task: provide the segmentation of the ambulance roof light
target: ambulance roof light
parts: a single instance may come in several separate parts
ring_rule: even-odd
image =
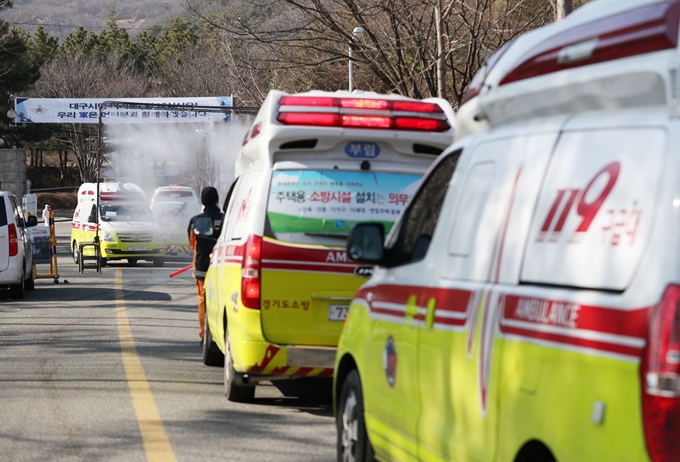
[[[627,11],[591,22],[560,33],[529,51],[515,68],[503,77],[498,85],[502,85],[567,69],[589,65],[677,47],[680,16],[680,0],[668,0]]]
[[[442,108],[437,103],[415,101],[350,97],[306,96],[298,96],[292,95],[282,97],[279,103],[279,112],[277,121],[285,125],[295,125],[358,128],[428,131],[441,132],[449,130],[451,127]]]

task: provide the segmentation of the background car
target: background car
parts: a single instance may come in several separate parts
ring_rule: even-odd
[[[0,287],[9,289],[11,298],[20,299],[24,297],[24,290],[34,290],[34,281],[32,267],[33,262],[32,251],[29,234],[26,228],[37,225],[37,217],[33,216],[27,217],[17,197],[6,191],[0,191]]]
[[[202,209],[197,193],[193,188],[186,186],[165,186],[155,189],[150,205],[157,223],[162,231],[158,238],[166,245],[166,254],[192,254],[187,233],[187,227],[190,219],[195,215],[201,213]]]

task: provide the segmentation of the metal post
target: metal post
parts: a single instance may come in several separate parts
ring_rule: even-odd
[[[349,84],[349,91],[352,92],[354,88],[353,73],[353,38],[351,38],[349,44],[348,60]],[[363,27],[356,27],[353,29],[352,36],[355,37],[360,37],[365,31]]]
[[[349,77],[349,92],[353,92],[353,70],[352,65],[353,67],[352,47],[352,43],[350,41],[349,50],[349,59],[348,63]]]

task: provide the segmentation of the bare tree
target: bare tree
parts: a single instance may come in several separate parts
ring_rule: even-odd
[[[61,54],[42,68],[40,79],[36,83],[31,93],[34,96],[53,98],[109,98],[140,97],[144,95],[148,87],[146,80],[135,70],[133,62],[122,58],[115,51],[102,59],[79,50],[68,54]],[[58,141],[73,152],[78,166],[81,182],[93,181],[96,177],[98,161],[97,154],[98,137],[96,125],[77,124],[68,124],[63,137],[58,137]]]
[[[555,19],[560,20],[570,13],[571,13],[573,9],[573,5],[572,0],[555,0]]]
[[[241,41],[231,39],[220,33],[205,33],[195,46],[190,47],[179,55],[164,56],[160,63],[157,76],[159,92],[170,96],[235,96],[237,106],[258,106],[265,97],[269,87],[266,77],[267,71],[263,61],[252,61],[252,65],[242,67],[240,63],[248,59],[245,55],[256,56],[258,51],[251,49],[246,49]]]
[[[284,0],[273,4],[266,0],[240,0],[238,10],[232,10],[220,20],[204,15],[194,7],[194,12],[222,31],[223,42],[233,50],[237,41],[250,53],[232,55],[235,69],[255,69],[259,66],[266,67],[269,85],[291,91],[312,88],[330,90],[347,88],[348,47],[352,44],[355,87],[381,92],[393,92],[419,98],[434,96],[448,97],[455,104],[460,102],[465,88],[487,55],[518,34],[550,22],[553,18],[551,4],[543,0]],[[265,21],[261,21],[262,14],[248,14],[253,11],[271,13],[272,8],[280,8]],[[361,38],[352,37],[352,31],[358,25],[366,31]]]

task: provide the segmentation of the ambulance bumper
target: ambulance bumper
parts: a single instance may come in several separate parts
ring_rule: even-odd
[[[109,257],[148,256],[150,255],[155,256],[159,256],[165,255],[165,248],[160,248],[141,251],[126,251],[118,249],[110,248],[105,248],[103,257]]]
[[[303,367],[326,368],[333,368],[334,366],[337,348],[290,347],[288,348],[288,367]]]
[[[331,347],[317,347],[282,345],[275,345],[267,342],[247,340],[240,340],[232,339],[230,343],[234,367],[236,371],[253,377],[295,377],[332,376],[337,348]]]

